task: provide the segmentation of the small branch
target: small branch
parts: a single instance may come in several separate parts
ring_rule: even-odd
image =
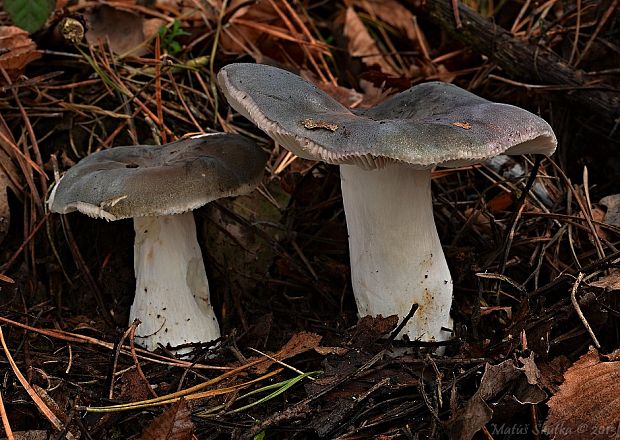
[[[488,19],[481,16],[475,11],[459,2],[457,11],[453,8],[455,0],[434,0],[430,1],[406,0],[415,13],[426,14],[434,22],[453,37],[476,52],[486,56],[493,61],[513,79],[530,81],[551,86],[566,86],[571,89],[569,93],[557,93],[558,98],[571,101],[579,105],[585,111],[594,112],[598,116],[611,123],[620,117],[620,108],[617,104],[618,94],[614,89],[602,86],[597,89],[587,88],[591,78],[583,71],[572,67],[561,57],[554,52],[540,45],[532,44],[527,41],[516,38],[507,30]],[[454,19],[460,17],[461,27]]]
[[[576,312],[592,339],[596,348],[599,349],[601,348],[600,344],[591,327],[582,312],[578,302],[576,298],[576,292],[586,273],[580,272],[571,290],[571,300]]]

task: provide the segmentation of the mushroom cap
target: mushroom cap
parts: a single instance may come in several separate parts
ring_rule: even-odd
[[[448,83],[436,82],[422,83],[393,96],[382,103],[370,109],[348,109],[321,90],[293,73],[266,65],[241,63],[224,66],[218,74],[218,82],[231,106],[278,142],[300,157],[336,164],[354,164],[367,168],[379,168],[390,162],[405,162],[417,168],[428,168],[437,165],[450,167],[479,162],[499,154],[514,154],[535,153],[549,155],[554,152],[557,142],[551,127],[541,118],[523,109],[511,105],[494,103]]]
[[[134,146],[116,147],[100,151],[85,158],[67,171],[55,187],[48,201],[51,211],[65,214],[77,210],[90,216],[112,220],[134,217],[166,215],[176,214],[192,210],[218,198],[247,193],[257,186],[263,174],[263,170],[267,157],[256,143],[240,135],[219,133],[184,139],[161,146]]]

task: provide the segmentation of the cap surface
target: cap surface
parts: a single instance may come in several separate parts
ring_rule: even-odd
[[[219,133],[205,136],[197,136],[160,146],[141,146],[117,147],[101,151],[86,157],[66,172],[53,190],[48,202],[51,210],[63,214],[77,210],[88,215],[113,220],[134,217],[176,214],[197,208],[217,198],[242,194],[250,191],[260,182],[267,156],[255,143],[240,135]]]
[[[394,161],[408,163],[420,169],[436,165],[453,166],[478,162],[499,154],[514,154],[535,153],[549,155],[553,153],[557,143],[553,130],[543,119],[523,109],[510,105],[491,102],[451,84],[436,82],[419,84],[390,98],[372,109],[350,110],[313,85],[293,73],[267,65],[238,63],[226,66],[218,73],[218,82],[232,107],[253,122],[275,140],[300,157],[336,164],[356,164],[366,168],[377,168]]]

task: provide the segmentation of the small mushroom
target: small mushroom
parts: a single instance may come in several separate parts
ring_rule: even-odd
[[[282,145],[300,157],[340,165],[341,185],[348,230],[353,290],[360,315],[397,315],[403,319],[416,303],[418,308],[401,333],[411,339],[442,341],[450,338],[451,320],[449,315],[452,299],[452,281],[433,220],[431,190],[431,169],[437,165],[451,167],[479,162],[499,154],[553,154],[557,142],[551,127],[541,118],[519,107],[491,102],[451,84],[436,82],[420,84],[398,94],[369,110],[348,109],[322,91],[293,73],[265,65],[251,64],[230,64],[218,73],[218,82],[231,106]]]
[[[133,217],[135,233],[134,264],[136,280],[136,293],[130,313],[130,322],[137,318],[142,322],[137,331],[137,341],[150,350],[157,348],[157,344],[176,346],[180,344],[211,341],[220,337],[220,331],[210,300],[208,282],[198,241],[192,210],[216,199],[250,192],[260,181],[266,161],[265,155],[255,143],[239,135],[218,133],[197,136],[160,146],[116,147],[90,155],[68,170],[53,189],[48,201],[51,210],[63,214],[75,211],[110,221]]]

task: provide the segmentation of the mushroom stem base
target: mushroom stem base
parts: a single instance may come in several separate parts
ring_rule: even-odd
[[[431,178],[430,170],[415,170],[406,165],[392,164],[383,169],[365,171],[354,165],[340,165],[342,192],[349,236],[350,259],[353,289],[360,316],[371,315],[397,315],[401,320],[409,313],[414,303],[419,306],[400,334],[400,338],[406,334],[410,340],[443,341],[450,338],[450,332],[441,328],[451,329],[452,323],[449,315],[452,299],[452,281],[435,226],[432,209]]]
[[[220,337],[219,327],[210,302],[208,282],[201,252],[197,240],[195,221],[191,211],[183,214],[154,217],[134,217],[135,240],[134,255],[134,266],[136,278],[136,293],[130,313],[130,320],[138,319],[143,323],[138,327],[136,341],[150,350],[157,348],[157,344],[176,346],[181,344],[211,341]]]

